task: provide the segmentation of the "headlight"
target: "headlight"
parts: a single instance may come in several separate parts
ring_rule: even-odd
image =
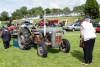
[[[53,32],[48,32],[51,34]]]

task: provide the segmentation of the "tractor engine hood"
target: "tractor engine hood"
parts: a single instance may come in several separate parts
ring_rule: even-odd
[[[56,32],[61,31],[59,32],[63,32],[65,31],[58,29],[60,28],[46,28],[46,32]],[[44,28],[39,28],[38,31],[43,32],[44,30]]]

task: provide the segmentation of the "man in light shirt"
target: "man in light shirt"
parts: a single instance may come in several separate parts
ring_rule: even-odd
[[[90,24],[90,16],[88,15],[87,14],[84,18],[85,22],[84,20],[83,23],[81,25],[82,29],[81,27],[81,32],[82,38],[84,42],[84,48],[85,52],[84,50],[85,54],[85,59],[84,57],[85,61],[81,64],[85,65],[92,64],[92,54],[95,42],[96,37],[95,30],[92,24],[91,22]]]

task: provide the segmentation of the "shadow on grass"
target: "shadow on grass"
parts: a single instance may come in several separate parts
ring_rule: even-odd
[[[83,62],[84,58],[81,57],[83,57],[83,53],[82,52],[77,50],[73,50],[73,52],[71,52],[71,55],[79,60]]]
[[[61,50],[50,47],[47,47],[48,51],[48,52],[52,53],[56,53],[61,52],[59,51]],[[37,50],[37,45],[35,43],[32,47]]]
[[[53,47],[48,47],[48,52],[55,53],[59,53],[61,51],[59,49],[51,48]]]

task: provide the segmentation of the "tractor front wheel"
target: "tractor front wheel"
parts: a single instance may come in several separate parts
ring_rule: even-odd
[[[37,48],[37,54],[42,57],[47,57],[48,50],[46,45],[45,42],[41,41],[39,43],[38,41]]]
[[[68,53],[70,50],[70,44],[68,40],[66,39],[62,39],[62,42],[60,47],[58,48],[63,52],[64,52]]]

